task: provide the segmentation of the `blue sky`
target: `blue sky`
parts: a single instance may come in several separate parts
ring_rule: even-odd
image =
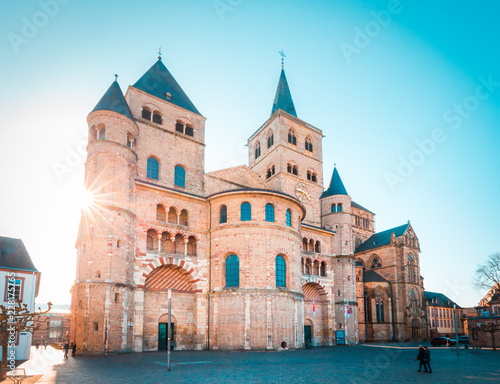
[[[474,268],[490,254],[500,250],[498,220],[500,208],[497,198],[500,185],[500,127],[499,5],[492,1],[361,1],[260,1],[256,0],[144,1],[140,2],[56,0],[24,1],[3,3],[0,18],[0,102],[4,111],[1,115],[0,165],[2,180],[0,207],[0,234],[23,239],[37,267],[43,272],[39,301],[70,303],[69,291],[75,275],[75,243],[79,219],[78,196],[83,184],[83,150],[86,140],[86,117],[114,79],[115,72],[124,93],[154,62],[161,44],[164,62],[201,113],[206,117],[206,171],[247,163],[246,140],[269,116],[280,70],[279,51],[283,45],[286,55],[285,68],[298,116],[323,130],[324,174],[328,182],[335,162],[346,187],[353,199],[377,214],[376,230],[384,230],[411,221],[421,243],[421,266],[426,290],[443,292],[463,306],[475,305],[483,293],[471,287]]]

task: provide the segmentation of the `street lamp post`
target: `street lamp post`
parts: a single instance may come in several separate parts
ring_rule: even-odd
[[[454,317],[455,329],[456,343],[457,351],[457,355],[459,355],[459,342],[458,338],[457,321],[456,310],[456,306],[455,302],[453,306],[454,312]]]
[[[168,319],[167,338],[167,370],[170,371],[171,367],[171,289],[168,290],[169,310]]]

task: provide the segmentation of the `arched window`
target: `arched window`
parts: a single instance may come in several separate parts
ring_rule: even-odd
[[[181,254],[181,255],[185,253],[184,241],[184,237],[180,234],[176,234],[174,242],[175,253],[177,254]]]
[[[307,173],[307,180],[311,180],[311,175],[312,175],[311,171],[308,170]]]
[[[289,162],[287,165],[287,171],[288,173],[292,173],[292,166]]]
[[[313,182],[317,182],[317,177],[316,173],[313,172],[311,176],[311,181]]]
[[[319,277],[320,272],[319,261],[317,260],[315,260],[313,264],[313,275],[318,275]]]
[[[331,208],[331,212],[336,212],[336,204],[332,204]]]
[[[228,287],[232,287],[239,286],[239,259],[237,255],[234,254],[229,256],[226,259],[226,286]]]
[[[312,152],[313,151],[313,147],[312,140],[310,137],[307,137],[305,140],[305,147],[306,151]]]
[[[127,147],[132,148],[133,137],[130,133],[128,134],[127,135],[127,144],[126,142]]]
[[[279,287],[286,287],[286,264],[285,260],[281,255],[277,255],[276,258],[275,262],[276,266],[275,265],[276,275],[276,286]]]
[[[289,129],[288,134],[288,142],[294,145],[296,145],[296,135],[294,130],[293,129]]]
[[[151,121],[151,110],[149,108],[145,107],[142,110],[142,118],[147,120]]]
[[[272,165],[268,168],[267,173],[267,178],[269,178],[273,175],[275,174],[275,167],[276,166]]]
[[[98,269],[95,273],[95,278],[101,278],[101,273]]]
[[[184,209],[182,209],[179,218],[179,224],[184,226],[188,226],[188,211]]]
[[[261,152],[261,147],[260,142],[257,142],[255,149],[255,158],[256,160],[259,156],[260,158]]]
[[[364,301],[365,323],[371,323],[372,321],[371,296],[370,291],[368,288],[367,288],[365,288],[364,295]]]
[[[342,204],[338,204],[337,207],[337,212],[342,212]]]
[[[293,165],[292,170],[292,174],[294,175],[298,175],[298,167],[295,165]]]
[[[152,250],[156,251],[158,246],[158,237],[156,231],[153,229],[149,229],[147,232],[147,242],[146,246],[147,250]]]
[[[168,214],[168,223],[175,224],[177,224],[177,212],[175,208],[174,207],[170,207]]]
[[[377,268],[381,268],[382,266],[382,264],[378,256],[376,256],[373,260],[372,262],[371,269]]]
[[[320,241],[316,241],[315,246],[315,252],[317,253],[321,253],[321,245]]]
[[[268,222],[274,222],[274,206],[271,204],[266,204],[265,209],[265,221]]]
[[[194,236],[190,236],[188,239],[187,248],[187,255],[190,256],[196,256],[197,244],[196,238]]]
[[[307,274],[311,274],[312,272],[312,263],[310,259],[309,258],[306,260],[305,267],[305,273]]]
[[[193,127],[186,125],[185,130],[185,134],[188,136],[193,137],[194,135],[194,131]]]
[[[154,111],[153,116],[153,117],[152,121],[157,124],[162,124],[162,117],[160,112],[158,111]]]
[[[164,206],[160,204],[158,204],[156,208],[156,220],[161,221],[166,221],[166,211]]]
[[[175,166],[175,171],[174,182],[175,186],[184,187],[185,187],[185,170],[182,166],[178,165]]]
[[[267,144],[268,150],[272,145],[273,147],[274,141],[274,136],[272,131],[269,131],[267,140]]]
[[[158,180],[159,178],[159,163],[157,159],[153,157],[149,157],[147,160],[147,177],[153,179]]]
[[[383,297],[381,292],[377,292],[377,295],[375,300],[376,310],[376,318],[377,322],[384,322],[384,308]]]
[[[117,302],[119,301],[120,297],[119,298],[119,293],[115,293],[114,301]]]
[[[94,331],[98,331],[99,329],[99,327],[98,322],[93,322],[93,329]]]
[[[243,221],[251,221],[251,207],[250,203],[246,202],[245,202],[241,204],[240,211],[240,220]]]
[[[287,209],[286,214],[286,225],[290,227],[291,227],[292,223],[291,222],[291,210],[289,209]]]
[[[220,208],[220,223],[226,223],[227,221],[227,206],[223,205]]]
[[[98,135],[98,140],[105,140],[106,132],[106,128],[104,127],[100,129]]]
[[[326,277],[326,264],[325,262],[321,262],[321,270],[320,275],[324,277]]]
[[[173,252],[172,247],[172,242],[170,233],[166,232],[163,232],[161,238],[161,251],[171,253]]]
[[[410,294],[410,298],[409,298],[411,314],[413,315],[417,315],[418,314],[417,299],[415,292],[412,290]]]
[[[184,126],[182,122],[178,121],[177,121],[175,125],[175,131],[180,133],[184,133]]]

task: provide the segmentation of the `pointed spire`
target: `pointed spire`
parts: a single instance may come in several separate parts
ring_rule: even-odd
[[[163,63],[160,55],[155,63],[133,86],[135,88],[185,109],[200,115],[201,114],[194,105],[168,70]]]
[[[296,111],[293,102],[290,90],[289,89],[287,81],[285,74],[284,69],[282,69],[273,105],[271,116],[279,109],[280,109],[296,117],[297,117]]]
[[[122,92],[117,80],[118,75],[115,75],[115,81],[111,85],[103,96],[92,111],[93,112],[101,110],[107,110],[116,112],[121,114],[125,116],[134,121],[132,114]]]
[[[336,166],[334,166],[334,168],[330,184],[328,189],[324,191],[322,195],[321,194],[321,198],[323,198],[335,195],[348,195],[343,183],[337,170]]]

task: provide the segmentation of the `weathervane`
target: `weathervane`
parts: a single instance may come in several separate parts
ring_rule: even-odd
[[[161,60],[162,53],[161,52],[162,46],[160,45],[158,53],[159,57],[158,55],[158,60]]]
[[[282,50],[278,52],[281,56],[281,60],[282,70],[284,67],[284,59],[286,56],[283,50],[283,46],[282,45]]]
[[[113,75],[115,76],[115,83],[117,81],[118,75],[117,74]]]

